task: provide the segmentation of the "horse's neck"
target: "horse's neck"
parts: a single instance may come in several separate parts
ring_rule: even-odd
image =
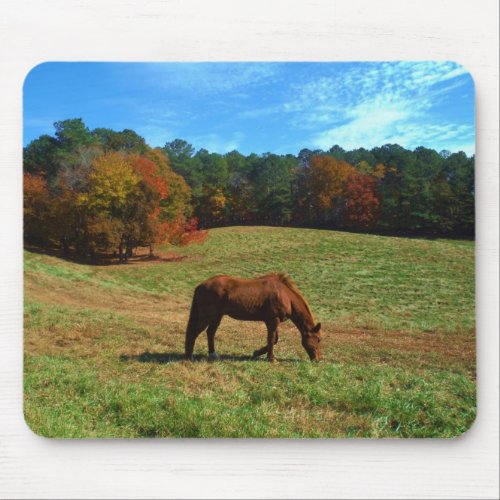
[[[314,325],[314,321],[311,314],[308,309],[307,305],[305,304],[303,299],[296,294],[292,292],[292,311],[291,320],[301,332],[304,332],[311,329]]]

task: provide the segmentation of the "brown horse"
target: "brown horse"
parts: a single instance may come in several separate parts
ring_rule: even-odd
[[[266,345],[252,354],[254,359],[266,353],[269,361],[275,361],[273,349],[278,340],[278,325],[290,318],[301,333],[303,346],[312,361],[318,361],[320,356],[321,324],[314,321],[309,305],[290,278],[283,274],[272,273],[253,279],[244,279],[227,276],[215,276],[198,285],[194,293],[185,340],[185,356],[192,361],[195,341],[201,332],[207,329],[209,359],[218,359],[214,346],[214,336],[223,316],[227,315],[235,319],[249,321],[263,321],[266,325],[268,333]]]

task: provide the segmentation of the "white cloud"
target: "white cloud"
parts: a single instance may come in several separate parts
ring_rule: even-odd
[[[367,70],[356,68],[339,78],[305,84],[292,104],[286,108],[301,111],[301,122],[294,121],[296,125],[318,130],[310,137],[310,142],[315,148],[328,149],[336,143],[348,149],[364,146],[369,148],[388,143],[398,143],[405,147],[426,146],[444,149],[452,140],[462,144],[471,144],[472,126],[459,126],[437,118],[432,112],[434,107],[445,99],[451,89],[464,84],[464,80],[455,78],[466,74],[465,69],[452,63],[411,63],[403,62],[395,64],[384,63]],[[354,93],[351,86],[356,86]]]

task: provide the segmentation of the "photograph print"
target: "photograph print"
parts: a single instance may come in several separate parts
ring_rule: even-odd
[[[394,61],[388,62],[204,63],[135,63],[49,62],[33,67],[23,86],[24,278],[24,417],[31,430],[42,437],[61,438],[454,438],[468,431],[476,416],[474,117],[474,82],[465,68],[451,61]]]

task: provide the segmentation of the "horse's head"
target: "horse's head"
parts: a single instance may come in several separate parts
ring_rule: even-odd
[[[322,336],[321,329],[321,323],[318,323],[310,329],[305,331],[302,335],[302,344],[306,351],[312,361],[319,361],[321,355],[321,351],[320,346]]]

